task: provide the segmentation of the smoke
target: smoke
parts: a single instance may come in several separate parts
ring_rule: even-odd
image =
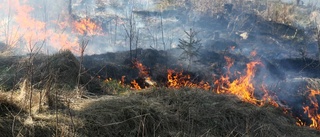
[[[13,0],[4,0],[1,3],[1,29],[4,30],[0,35],[1,41],[4,41],[5,43],[13,48],[16,54],[22,54],[30,52],[35,52],[39,50],[43,51],[46,50],[51,52],[49,53],[55,52],[61,49],[70,49],[72,50],[76,48],[76,43],[77,39],[71,33],[71,29],[66,27],[67,17],[65,12],[67,9],[60,5],[68,5],[65,1],[61,0],[53,1],[46,0],[42,1],[31,0],[27,1]]]
[[[172,6],[162,11],[159,4],[152,0],[73,0],[69,8],[69,0],[58,0],[54,1],[46,0],[39,1],[35,0],[1,0],[0,8],[1,28],[5,32],[0,34],[0,40],[14,48],[17,54],[22,54],[30,52],[30,47],[35,47],[40,49],[44,52],[54,53],[62,49],[67,49],[72,50],[76,55],[79,50],[79,46],[84,39],[89,39],[89,44],[84,54],[98,54],[102,53],[129,50],[129,35],[134,35],[133,45],[138,48],[151,48],[161,50],[175,48],[180,38],[183,38],[184,30],[188,30],[191,28],[199,32],[199,38],[201,38],[205,46],[209,46],[215,32],[232,31],[227,35],[222,34],[221,38],[235,41],[239,44],[235,51],[244,55],[249,56],[251,51],[256,50],[259,55],[268,58],[285,58],[289,56],[301,56],[298,48],[293,51],[288,51],[290,43],[279,41],[279,37],[294,35],[295,32],[288,34],[287,27],[272,33],[284,32],[287,34],[281,34],[265,38],[265,36],[260,37],[273,28],[267,28],[274,24],[255,24],[257,17],[247,16],[249,14],[243,14],[239,16],[239,21],[235,21],[226,14],[205,16],[202,11],[195,10],[177,9],[173,10]],[[83,19],[89,19],[103,30],[94,35],[88,36],[75,31],[74,22],[79,22]],[[315,45],[303,47],[310,56],[315,56]],[[247,39],[240,38],[243,33],[249,34]],[[312,17],[317,18],[318,14],[313,12]],[[248,29],[240,28],[246,25]],[[132,28],[132,34],[127,33]],[[282,51],[277,53],[273,52],[275,50]],[[71,7],[71,15],[68,13]],[[130,20],[134,23],[130,25]],[[262,27],[266,27],[265,31]],[[298,33],[302,35],[304,32]]]
[[[39,1],[35,0],[26,0],[22,1],[18,0],[2,0],[0,6],[1,11],[0,18],[1,16],[0,26],[3,31],[0,35],[0,41],[3,41],[7,45],[13,48],[16,54],[24,54],[30,52],[35,52],[39,51],[47,53],[53,53],[61,50],[68,49],[77,54],[82,40],[90,40],[87,51],[87,54],[93,54],[111,51],[126,50],[125,45],[121,40],[126,41],[122,38],[124,34],[124,18],[128,17],[127,11],[132,11],[133,7],[128,6],[136,3],[124,3],[127,1],[99,1],[102,2],[110,2],[104,7],[107,9],[114,9],[115,13],[110,17],[107,12],[102,13],[105,15],[99,15],[97,8],[98,1],[92,0],[72,0],[73,4],[69,7],[69,1],[63,0],[52,1],[48,0]],[[103,24],[105,29],[101,34],[97,29],[92,31],[97,31],[95,35],[88,36],[82,32],[78,32],[79,29],[74,24],[82,21],[80,20],[85,19],[93,22],[83,22],[82,26],[87,30],[89,23],[95,23],[100,28]],[[112,36],[107,34],[113,34],[109,31],[115,31],[114,28],[117,28],[119,33],[118,40],[116,37],[111,43]],[[146,1],[140,1],[144,4],[136,4],[138,8],[145,8],[152,4],[152,2]],[[101,16],[106,16],[110,19],[101,19]],[[122,11],[118,10],[123,6],[125,7]],[[115,27],[114,23],[119,21],[119,22]],[[138,26],[143,26],[140,22]],[[112,7],[118,5],[119,7]],[[69,11],[73,14],[71,16]]]
[[[111,52],[129,50],[130,42],[134,43],[134,46],[138,48],[150,48],[162,50],[173,48],[184,33],[183,31],[194,27],[194,24],[187,24],[191,20],[196,21],[198,16],[195,12],[192,17],[187,16],[187,12],[180,13],[179,11],[166,11],[160,12],[158,5],[152,0],[121,0],[117,1],[111,0],[72,0],[71,7],[68,0],[59,0],[55,1],[45,0],[41,1],[33,0],[2,0],[1,6],[1,29],[5,32],[0,34],[0,40],[13,48],[16,54],[24,54],[30,52],[40,51],[46,53],[53,53],[61,50],[68,49],[78,54],[81,41],[85,40],[89,40],[89,44],[84,54],[98,54],[107,52]],[[89,19],[103,30],[96,33],[98,34],[89,36],[77,32],[73,22],[81,22],[82,19]],[[134,42],[129,40],[130,35],[134,35]],[[86,29],[88,24],[84,24]],[[131,28],[132,32],[128,33]]]

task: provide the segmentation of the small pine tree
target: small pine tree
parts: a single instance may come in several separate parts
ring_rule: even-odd
[[[188,61],[188,70],[192,63],[197,56],[199,55],[199,51],[201,47],[201,40],[196,38],[197,32],[190,29],[190,31],[189,32],[185,31],[186,35],[187,35],[187,39],[179,39],[179,42],[178,47],[183,50],[183,51],[180,56],[180,59]]]

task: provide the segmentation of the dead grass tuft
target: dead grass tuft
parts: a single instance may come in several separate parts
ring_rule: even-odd
[[[275,108],[271,106],[259,107],[250,104],[244,103],[232,96],[218,95],[193,89],[186,89],[177,91],[164,89],[158,89],[151,92],[141,93],[137,95],[93,102],[87,105],[87,107],[78,112],[78,117],[84,120],[84,126],[79,131],[88,136],[168,136],[259,136],[263,137],[276,136],[316,136],[316,135],[304,128],[299,127],[295,125],[295,119],[285,115],[282,110]]]

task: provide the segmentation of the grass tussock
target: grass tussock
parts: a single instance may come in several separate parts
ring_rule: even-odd
[[[57,96],[54,96],[57,89],[53,90],[52,89],[52,93],[44,94],[45,91],[36,89],[32,89],[31,108],[31,114],[30,111],[30,88],[26,86],[28,82],[25,81],[20,84],[20,88],[16,91],[6,92],[0,91],[0,137],[13,136],[37,136],[41,137],[46,136],[73,136],[77,134],[74,131],[74,127],[76,127],[76,124],[81,124],[81,120],[73,119],[71,117],[71,110],[64,105],[68,104],[64,97],[70,97],[70,93],[66,93],[58,92]]]
[[[317,136],[310,130],[296,126],[294,119],[284,114],[282,110],[271,106],[259,107],[250,104],[244,103],[234,97],[222,95],[218,95],[201,91],[196,91],[188,89],[179,91],[163,89],[157,89],[151,92],[115,99],[96,102],[91,103],[84,109],[78,112],[79,118],[84,120],[84,126],[81,131],[87,136],[176,136],[257,136],[261,137],[280,136]]]

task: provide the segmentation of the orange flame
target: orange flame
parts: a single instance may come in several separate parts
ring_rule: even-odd
[[[279,104],[273,99],[276,98],[269,95],[269,91],[267,90],[265,85],[262,85],[262,91],[265,93],[263,97],[262,96],[262,101],[260,105],[263,106],[265,104],[269,104],[275,107],[279,107]]]
[[[49,42],[53,47],[60,50],[61,49],[68,49],[72,51],[75,51],[79,48],[77,48],[79,44],[78,43],[78,38],[73,38],[69,35],[65,33],[57,34],[59,33],[50,33]]]
[[[241,99],[245,101],[253,104],[257,104],[257,99],[253,96],[254,92],[254,88],[255,89],[251,81],[254,76],[255,68],[256,65],[261,64],[260,62],[251,62],[247,64],[247,66],[246,75],[241,77],[240,78],[235,80],[231,83],[227,85],[227,87],[224,92],[227,93],[232,94],[237,96]]]
[[[300,118],[296,117],[297,123],[296,121],[296,125],[301,126],[306,126],[306,125]]]
[[[148,67],[146,67],[140,62],[136,60],[136,61],[133,62],[136,68],[138,68],[139,72],[139,77],[142,78],[149,77],[149,72],[147,68]]]
[[[209,83],[207,82],[201,81],[201,82],[197,84],[192,82],[190,79],[191,78],[190,75],[183,75],[183,72],[178,72],[177,74],[174,70],[170,70],[170,69],[166,71],[168,72],[167,79],[167,87],[172,88],[178,89],[182,87],[197,88],[203,89],[206,90],[210,90],[211,87]]]
[[[133,87],[132,88],[136,90],[141,90],[142,89],[136,81],[137,80],[133,80],[132,82],[131,80],[131,83]]]
[[[320,95],[320,90],[318,90],[310,89],[310,92],[308,96],[310,102],[310,106],[305,106],[303,107],[304,111],[304,113],[308,114],[308,116],[310,119],[312,123],[308,126],[315,129],[320,130],[320,114],[318,113],[319,107],[318,101],[316,97],[318,95]]]
[[[95,23],[93,22],[89,19],[82,19],[79,21],[77,21],[73,23],[75,31],[81,34],[81,35],[90,36],[96,35],[100,33],[101,29],[101,27]]]
[[[34,10],[32,7],[25,4],[24,5],[25,1],[20,2],[19,0],[10,0],[8,3],[8,12],[10,12],[12,17],[12,19],[7,19],[11,21],[4,25],[10,26],[11,32],[12,34],[13,32],[16,37],[13,38],[21,38],[29,45],[27,46],[36,45],[37,42],[44,41],[47,36],[44,32],[46,24],[46,23],[43,22],[36,19],[32,18],[30,14]],[[11,34],[6,34],[9,35]]]
[[[76,53],[79,45],[78,40],[78,35],[72,33],[70,28],[76,28],[75,30],[77,34],[89,36],[94,35],[100,33],[101,27],[93,22],[89,19],[83,19],[78,22],[70,23],[70,18],[61,11],[59,19],[47,18],[45,22],[44,19],[40,19],[38,15],[32,15],[36,14],[35,10],[39,10],[32,7],[27,0],[5,0],[5,5],[0,3],[1,8],[5,13],[4,21],[0,24],[6,28],[5,33],[0,34],[0,40],[5,42],[9,45],[20,50],[21,48],[24,52],[28,52],[31,46],[36,46],[40,48],[44,44],[58,50],[64,49],[68,49]],[[38,6],[39,8],[43,8],[43,6],[38,5],[34,2],[32,6]],[[19,41],[23,44],[17,45]]]
[[[215,91],[219,94],[231,94],[236,96],[242,100],[243,101],[256,105],[261,106],[267,103],[277,107],[279,106],[277,102],[269,95],[268,91],[264,85],[263,84],[262,89],[264,93],[264,95],[261,100],[257,99],[254,95],[255,88],[252,82],[252,80],[255,74],[256,66],[258,65],[262,65],[262,63],[258,61],[254,61],[247,64],[247,67],[245,75],[241,76],[233,81],[230,81],[230,77],[228,76],[232,73],[230,73],[230,68],[231,68],[233,64],[233,60],[228,57],[224,57],[227,62],[227,74],[214,82],[215,87]]]
[[[226,68],[227,66],[227,75],[230,75],[231,74],[230,69],[233,65],[234,64],[234,60],[232,58],[225,56],[224,57],[225,61],[226,59],[227,64]]]
[[[102,82],[106,83],[110,83],[108,82],[112,81],[112,78],[107,78]]]
[[[153,83],[153,82],[150,77],[149,75],[149,71],[142,63],[137,60],[133,61],[133,62],[136,68],[138,68],[139,72],[139,77],[144,79],[146,83],[147,83],[151,86],[155,86],[157,84]],[[133,86],[132,88],[137,90],[141,90],[142,89],[136,81],[137,80],[132,80],[134,81],[131,81],[132,86]]]

